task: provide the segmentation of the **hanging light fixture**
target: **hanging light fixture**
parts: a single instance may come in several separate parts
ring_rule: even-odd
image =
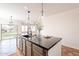
[[[41,19],[43,19],[44,15],[43,4],[42,2],[41,7],[42,5],[41,15]]]
[[[28,25],[30,25],[30,11],[28,11]]]
[[[30,23],[30,11],[29,6],[27,9],[26,5],[24,8],[27,13],[27,23],[26,23],[29,27]]]
[[[14,24],[12,20],[12,16],[11,15],[10,21],[8,25],[11,26],[15,25]]]
[[[32,36],[31,26],[30,19],[30,12],[29,8],[25,7],[25,12],[26,10],[28,14],[26,15],[28,15],[27,22],[27,34],[30,36]]]
[[[43,3],[41,3],[41,15],[40,19],[37,20],[36,23],[37,35],[39,39],[41,36],[41,31],[43,28],[42,20],[45,18],[43,18],[44,16],[44,12],[43,7]]]
[[[42,17],[43,15],[43,2],[42,4]]]

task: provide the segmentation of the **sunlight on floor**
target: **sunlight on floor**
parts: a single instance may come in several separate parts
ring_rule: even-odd
[[[0,41],[0,56],[7,56],[11,54],[16,52],[16,39],[6,39],[8,40],[4,40]]]

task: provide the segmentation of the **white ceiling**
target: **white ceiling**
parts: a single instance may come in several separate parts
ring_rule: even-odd
[[[35,19],[35,18],[40,16],[41,14],[41,4],[39,3],[0,3],[0,19],[2,19],[6,20],[10,19],[10,16],[14,16],[12,17],[17,20],[22,20],[27,18],[27,13],[24,8],[25,7],[29,8],[26,10],[30,9],[31,11],[30,19],[31,17],[31,19]],[[79,4],[75,3],[77,4],[73,4],[69,3],[71,4],[63,3],[64,4],[60,3],[55,4],[57,3],[44,3],[44,16],[48,16],[59,13],[71,10],[77,8],[79,8]]]

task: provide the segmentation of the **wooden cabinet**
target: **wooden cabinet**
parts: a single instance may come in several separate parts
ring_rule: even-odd
[[[33,55],[36,56],[42,56],[43,54],[43,49],[39,47],[34,44],[33,45]]]
[[[23,38],[23,46],[22,44],[23,48],[23,49],[22,53],[23,51],[23,55],[26,55],[26,48],[25,44],[26,46],[26,42]]]
[[[44,56],[48,55],[48,50],[45,49],[38,46],[34,44],[31,45],[33,45],[32,50],[33,48],[33,56]]]
[[[23,39],[19,39],[19,49],[22,53],[24,56],[31,56],[31,43],[28,41],[22,38]]]
[[[21,38],[19,39],[19,45],[17,45],[19,47],[19,50],[22,52],[23,55],[25,56],[48,56],[48,55],[55,55],[56,54],[57,55],[57,51],[59,51],[60,48],[58,49],[58,47],[60,47],[59,44],[56,44],[58,42],[58,39],[57,39],[57,42],[56,39],[51,39],[49,41],[48,40],[47,41],[46,40],[41,42],[42,44],[40,44],[37,42],[37,40],[35,41],[34,40],[33,41],[31,39],[28,39],[28,38]],[[56,46],[56,49],[55,49],[55,46]],[[51,46],[50,44],[52,44]],[[42,42],[43,42],[43,43]],[[49,42],[50,42],[50,43]],[[49,44],[48,43],[49,43]],[[55,44],[56,44],[56,45]],[[55,45],[55,46],[54,46]],[[57,46],[58,46],[58,47]],[[53,48],[54,47],[54,48]]]
[[[27,56],[31,56],[31,43],[28,41],[26,41],[26,54]]]
[[[24,56],[43,56],[47,54],[45,52],[44,54],[44,49],[32,43],[27,40],[23,39],[20,38],[19,41],[19,49],[22,53]]]

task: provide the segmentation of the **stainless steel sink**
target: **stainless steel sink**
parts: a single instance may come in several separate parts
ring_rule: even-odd
[[[23,37],[24,37],[28,38],[32,36],[28,35],[23,35]]]

